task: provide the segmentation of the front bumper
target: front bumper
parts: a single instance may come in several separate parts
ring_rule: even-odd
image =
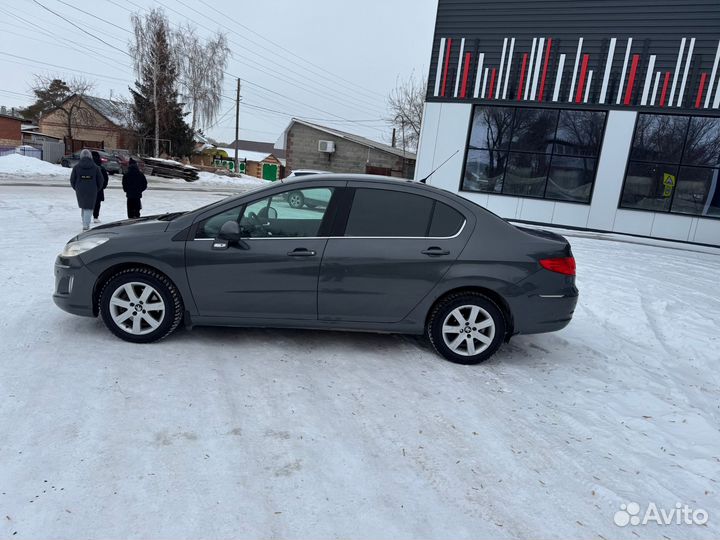
[[[79,257],[66,258],[58,255],[54,265],[55,284],[53,300],[56,305],[65,311],[75,315],[92,317],[96,316],[93,307],[93,288],[97,278],[84,264]]]

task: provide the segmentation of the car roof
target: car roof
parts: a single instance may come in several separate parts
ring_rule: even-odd
[[[425,192],[429,195],[431,194],[440,195],[453,200],[461,204],[466,207],[476,207],[477,205],[471,201],[455,193],[411,179],[378,175],[358,174],[327,173],[323,174],[304,175],[297,177],[291,177],[274,182],[272,184],[288,184],[292,185],[315,184],[319,181],[328,181],[365,182],[374,186],[383,185],[405,187],[416,191]]]

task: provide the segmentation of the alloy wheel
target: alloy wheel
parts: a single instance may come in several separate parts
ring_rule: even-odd
[[[166,310],[164,301],[156,289],[147,283],[139,282],[128,282],[118,287],[111,296],[109,304],[111,318],[117,327],[130,334],[137,335],[144,335],[154,331],[160,326],[164,319]]]
[[[445,343],[453,353],[463,356],[473,356],[483,352],[491,345],[495,336],[495,322],[489,312],[476,305],[463,305],[454,309],[446,316],[442,326],[442,336]]]

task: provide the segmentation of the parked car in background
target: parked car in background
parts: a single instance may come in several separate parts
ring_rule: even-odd
[[[473,364],[487,359],[513,335],[556,331],[569,324],[579,295],[575,283],[575,262],[568,240],[554,233],[515,226],[461,196],[420,183],[375,176],[330,174],[307,176],[228,198],[192,211],[145,217],[98,226],[71,239],[56,260],[54,303],[75,315],[101,316],[110,331],[124,340],[144,344],[166,337],[180,325],[305,328],[417,334],[426,334],[437,352],[454,363]],[[306,200],[327,200],[326,209],[311,211],[290,206],[287,195],[299,191]]]
[[[144,172],[145,168],[145,164],[143,159],[140,156],[132,154],[127,151],[117,150],[113,153],[119,163],[122,173],[124,174],[128,171],[129,161],[131,158],[135,160],[137,164],[140,171]]]
[[[299,208],[306,206],[309,208],[326,207],[329,200],[328,198],[308,197],[304,195],[302,191],[292,191],[287,194],[287,200],[289,205],[293,208]],[[284,180],[291,180],[296,178],[319,174],[329,174],[327,171],[304,169],[293,170]]]
[[[102,164],[110,175],[121,172],[120,164],[117,158],[112,154],[100,149],[87,148],[94,154],[96,153],[99,155]],[[72,168],[80,161],[80,150],[70,155],[67,155],[62,158],[60,164],[64,167]]]

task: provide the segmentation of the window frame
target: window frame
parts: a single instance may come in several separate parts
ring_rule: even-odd
[[[197,220],[193,224],[190,233],[190,241],[203,241],[214,240],[217,238],[198,238],[197,235],[201,227],[209,220],[219,215],[235,209],[240,208],[238,216],[241,219],[248,206],[256,203],[265,199],[270,199],[281,196],[296,191],[300,191],[304,189],[329,189],[331,192],[331,196],[324,213],[316,236],[299,236],[241,237],[245,241],[269,240],[310,239],[317,239],[330,238],[337,223],[338,208],[342,205],[340,194],[345,192],[348,188],[344,186],[327,185],[307,186],[277,192],[250,200],[244,201],[240,204],[225,209]]]
[[[473,105],[471,114],[469,119],[463,159],[463,163],[458,192],[509,197],[517,197],[525,199],[546,201],[557,203],[577,204],[588,206],[592,204],[599,163],[605,136],[608,118],[608,110],[589,107],[574,107],[570,108],[559,106],[540,105],[528,104],[518,105],[511,103],[505,104],[477,104]],[[507,158],[503,169],[502,182],[502,190],[505,186],[505,178],[511,153],[523,154],[542,155],[548,156],[548,171],[545,176],[545,183],[542,197],[496,192],[470,190],[463,187],[464,183],[473,125],[476,111],[480,108],[492,108],[490,107],[513,108],[513,117],[508,138],[508,145],[506,149],[497,151],[506,153]],[[603,113],[603,119],[599,146],[595,157],[577,156],[555,152],[555,140],[550,152],[542,152],[512,149],[512,142],[516,113],[517,109],[537,109],[557,111],[557,116],[555,124],[555,137],[559,126],[561,113],[565,111],[574,112],[578,111],[582,112]],[[572,157],[584,159],[592,159],[596,162],[588,202],[559,199],[547,197],[547,181],[549,172],[552,167],[552,158],[556,155],[563,157]],[[479,149],[483,151],[495,151],[490,149]]]
[[[365,186],[347,186],[348,195],[342,207],[342,214],[338,216],[332,238],[355,239],[423,239],[444,240],[456,238],[462,234],[468,222],[468,218],[466,214],[455,206],[426,194],[417,192],[400,189],[392,189],[396,186],[374,185],[369,185]],[[444,204],[460,214],[462,218],[462,222],[457,232],[451,236],[436,237],[430,236],[346,236],[345,234],[355,194],[358,189],[364,189],[384,191],[390,191],[423,197],[429,199],[432,203],[430,211],[430,219],[426,231],[427,235],[432,225],[432,218],[434,214],[436,203]]]
[[[676,112],[663,112],[653,111],[651,112],[637,112],[634,123],[629,152],[626,161],[623,180],[617,203],[617,210],[641,212],[647,212],[665,215],[682,216],[688,218],[709,219],[720,220],[720,215],[710,215],[692,214],[684,212],[673,212],[672,208],[678,188],[680,171],[683,167],[691,167],[705,169],[718,169],[720,173],[720,165],[715,167],[704,165],[683,164],[683,160],[687,144],[687,140],[690,128],[693,118],[699,117],[717,119],[720,123],[720,117],[708,114],[692,114]],[[688,120],[679,160],[678,162],[662,161],[658,160],[654,161],[631,159],[632,145],[635,139],[637,129],[641,114],[659,116],[666,116],[687,117]],[[668,206],[668,210],[661,210],[642,208],[637,208],[622,206],[622,200],[626,185],[628,173],[631,163],[657,164],[670,165],[676,168],[676,184],[673,190]]]

